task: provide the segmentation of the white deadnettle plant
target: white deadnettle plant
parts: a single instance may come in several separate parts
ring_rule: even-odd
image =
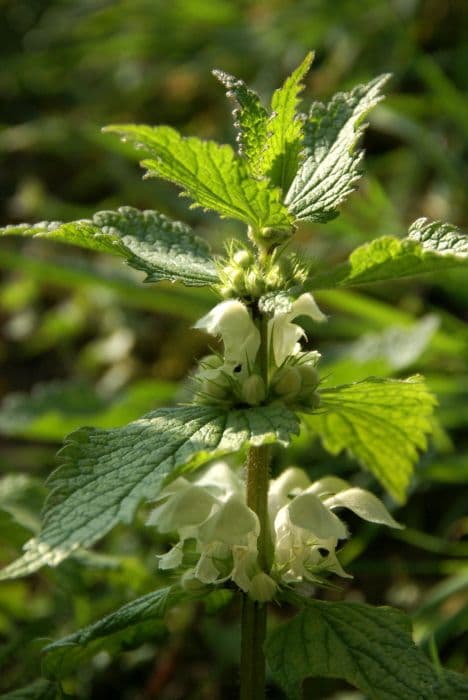
[[[182,568],[184,586],[190,586],[193,578],[204,584],[222,583],[231,580],[253,599],[263,603],[276,597],[279,587],[310,581],[316,583],[323,582],[322,575],[328,573],[349,577],[340,564],[335,551],[340,541],[349,537],[349,531],[334,511],[340,509],[349,509],[364,520],[397,528],[402,527],[392,517],[380,499],[368,491],[350,486],[345,480],[330,476],[312,483],[304,471],[293,467],[287,469],[276,479],[270,481],[268,493],[268,511],[274,554],[270,575],[263,572],[259,566],[257,542],[260,531],[260,524],[256,513],[246,505],[245,481],[225,462],[215,462],[202,475],[189,480],[181,476],[161,491],[158,504],[148,519],[148,525],[155,525],[161,533],[176,533],[179,540],[167,553],[159,557],[159,568],[164,569]],[[189,568],[184,567],[184,544],[192,540],[195,545],[197,563]],[[193,552],[189,549],[186,558],[193,560]]]
[[[375,378],[335,387],[320,381],[317,367],[321,354],[302,345],[308,340],[299,320],[306,318],[308,326],[326,320],[313,296],[317,290],[393,279],[467,263],[468,241],[454,226],[418,218],[404,240],[387,235],[354,250],[347,261],[334,267],[290,252],[297,224],[329,221],[356,185],[363,157],[358,145],[368,111],[379,102],[386,75],[335,96],[327,105],[314,101],[306,114],[298,111],[299,96],[312,59],[311,53],[274,94],[268,109],[245,83],[221,72],[215,72],[236,103],[237,148],[178,134],[167,126],[121,125],[106,128],[146,153],[143,163],[149,174],[177,183],[196,205],[242,222],[246,227],[244,241],[231,241],[224,256],[212,253],[206,241],[185,225],[154,211],[138,211],[130,207],[96,213],[90,220],[12,225],[0,231],[4,235],[38,236],[116,255],[147,275],[146,282],[172,281],[191,286],[209,286],[221,299],[195,326],[222,341],[223,352],[204,357],[194,375],[194,400],[189,404],[157,409],[124,427],[108,430],[83,428],[70,435],[62,452],[63,465],[52,474],[42,530],[26,544],[24,554],[0,573],[2,579],[30,574],[44,565],[54,566],[106,535],[119,521],[128,525],[142,501],[157,503],[148,521],[175,545],[158,559],[161,572],[169,569],[171,584],[148,593],[91,626],[45,648],[43,668],[55,685],[70,666],[108,644],[115,650],[150,620],[161,620],[172,605],[210,595],[214,588],[227,588],[242,598],[241,700],[262,700],[265,688],[265,653],[273,676],[293,700],[300,698],[302,681],[309,676],[337,677],[357,686],[365,697],[413,700],[458,700],[468,697],[468,686],[458,675],[437,670],[412,643],[409,623],[402,613],[388,608],[312,599],[310,593],[330,575],[348,576],[339,563],[339,544],[350,536],[342,515],[348,511],[371,523],[400,527],[377,497],[333,475],[312,482],[304,470],[292,467],[270,480],[271,458],[305,427],[334,457],[346,449],[400,504],[405,500],[417,456],[431,430],[434,400],[420,376],[403,379]],[[266,634],[267,604],[271,600],[295,605],[297,616]],[[230,454],[245,462],[243,475],[218,459]]]

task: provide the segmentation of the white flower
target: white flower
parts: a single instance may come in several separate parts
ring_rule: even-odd
[[[238,300],[227,300],[217,305],[195,324],[195,328],[205,330],[212,335],[221,337],[224,345],[224,365],[227,370],[232,370],[240,366],[241,370],[244,375],[249,369],[253,367],[260,344],[260,334],[246,306]]]
[[[269,512],[275,546],[275,565],[276,573],[283,581],[291,583],[306,580],[314,581],[321,572],[331,572],[344,577],[348,576],[339,563],[335,551],[339,541],[349,536],[347,528],[333,511],[339,508],[347,508],[365,520],[397,528],[401,527],[392,517],[380,500],[371,493],[362,489],[351,487],[345,480],[332,476],[325,477],[311,484],[305,472],[297,468],[289,468],[270,484],[269,497]]]
[[[310,293],[304,293],[294,301],[289,311],[286,312],[276,311],[273,317],[268,323],[269,334],[275,362],[277,367],[280,367],[289,356],[299,353],[301,348],[298,342],[305,334],[304,330],[292,321],[299,316],[308,316],[313,320],[319,322],[325,320],[326,316],[319,309],[313,297]]]
[[[159,569],[170,569],[182,567],[184,562],[184,546],[187,539],[195,542],[190,554],[198,556],[195,564],[183,573],[181,585],[194,590],[199,585],[215,584],[230,580],[255,600],[262,602],[273,599],[279,585],[320,580],[321,575],[331,572],[343,577],[349,576],[341,566],[336,555],[337,544],[349,536],[348,529],[334,511],[345,507],[365,520],[393,527],[400,527],[377,497],[365,490],[351,486],[341,478],[328,476],[312,483],[304,471],[294,467],[288,468],[277,479],[270,481],[268,503],[271,535],[274,547],[274,561],[271,573],[262,571],[258,562],[258,539],[260,532],[260,523],[256,514],[246,504],[245,484],[237,473],[224,462],[216,462],[190,480],[182,477],[176,479],[163,489],[158,502],[148,521],[164,533],[178,533],[178,542],[167,553],[159,557]]]

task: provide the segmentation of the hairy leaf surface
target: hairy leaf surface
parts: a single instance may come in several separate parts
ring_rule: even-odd
[[[298,114],[297,110],[300,94],[304,87],[303,80],[311,65],[314,55],[311,51],[299,66],[286,80],[282,87],[274,92],[271,104],[272,114],[266,126],[267,136],[264,150],[261,156],[261,172],[267,174],[273,184],[279,186],[286,194],[298,170],[300,153],[303,147],[303,115]]]
[[[454,700],[462,700],[468,696],[468,680],[459,674],[436,669],[425,655],[414,644],[411,637],[411,624],[408,617],[395,609],[355,603],[331,602],[312,600],[291,621],[276,628],[270,636],[266,645],[267,658],[274,677],[292,700],[300,700],[302,682],[309,677],[338,678],[343,679],[363,692],[371,700]]]
[[[69,223],[51,222],[41,222],[33,225],[27,224],[8,226],[0,230],[0,235],[9,235],[32,236],[51,239],[85,248],[118,255],[126,259],[129,265],[147,274],[146,282],[156,282],[162,280],[180,281],[188,285],[200,286],[217,283],[218,277],[207,243],[193,233],[186,224],[172,221],[160,213],[153,211],[139,211],[131,207],[122,207],[115,211],[104,211],[96,213],[90,220],[84,219]]]
[[[261,153],[265,146],[267,138],[267,131],[268,113],[261,103],[258,95],[241,80],[220,70],[214,70],[213,73],[228,90],[227,95],[235,101],[236,107],[233,112],[234,124],[237,130],[237,138],[239,154],[244,157],[247,166],[254,176],[260,175],[258,167]]]
[[[317,102],[313,104],[304,125],[306,157],[293,181],[285,199],[288,209],[297,219],[315,222],[325,222],[337,215],[336,207],[355,189],[355,185],[361,174],[361,164],[363,152],[356,147],[365,127],[363,120],[365,116],[382,98],[380,91],[389,76],[383,75],[346,93],[337,93],[328,104]]]
[[[392,280],[427,273],[432,273],[456,266],[468,266],[468,236],[462,234],[455,226],[437,221],[432,222],[422,218],[415,221],[410,228],[408,237],[401,239],[389,236],[380,237],[354,250],[346,263],[312,278],[308,284],[308,288],[313,289],[337,286],[348,286]]]
[[[321,394],[323,412],[306,417],[307,424],[320,435],[325,448],[333,454],[337,454],[346,449],[361,465],[375,476],[397,501],[403,502],[418,456],[418,450],[425,450],[427,442],[426,435],[432,431],[432,416],[435,399],[426,386],[422,377],[416,375],[405,380],[371,378],[352,384],[324,389]]]
[[[147,168],[149,176],[159,176],[174,182],[183,188],[183,193],[193,199],[197,205],[217,211],[223,216],[236,218],[256,228],[270,227],[280,229],[290,229],[292,218],[280,200],[281,190],[271,188],[267,180],[258,180],[250,177],[246,164],[238,157],[229,145],[221,145],[211,141],[204,141],[194,137],[183,137],[175,130],[168,126],[154,127],[139,125],[117,125],[108,127],[106,131],[119,134],[125,140],[146,151],[151,158],[142,162],[143,167]]]
[[[43,661],[43,671],[46,676],[53,679],[63,678],[76,671],[80,664],[103,650],[113,654],[139,645],[148,639],[154,638],[158,621],[162,621],[167,611],[190,596],[178,587],[169,587],[154,591],[129,603],[98,621],[66,637],[46,646],[43,650],[45,657]]]
[[[195,406],[161,409],[152,412],[123,428],[110,430],[83,428],[71,434],[61,454],[65,463],[52,474],[49,480],[50,492],[44,511],[43,529],[40,535],[27,543],[22,557],[0,572],[0,579],[26,575],[46,564],[55,566],[80,547],[89,547],[119,522],[130,523],[138,506],[143,500],[155,498],[165,483],[181,473],[198,467],[209,460],[241,449],[249,445],[258,445],[279,441],[287,445],[291,433],[298,432],[298,421],[295,415],[282,407],[263,407],[222,412],[214,407]]]

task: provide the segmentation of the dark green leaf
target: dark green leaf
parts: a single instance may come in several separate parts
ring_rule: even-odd
[[[184,471],[194,469],[211,459],[239,450],[249,445],[259,445],[278,441],[287,444],[291,433],[298,432],[298,421],[295,415],[282,407],[263,407],[223,412],[215,408],[196,406],[161,409],[152,412],[123,428],[111,430],[84,428],[71,434],[61,454],[65,463],[52,474],[49,480],[51,492],[45,506],[43,530],[39,536],[25,544],[25,554],[18,560],[0,572],[0,579],[26,575],[46,564],[55,566],[79,548],[90,546],[119,522],[130,523],[138,506],[143,500],[155,498],[164,484]]]
[[[63,678],[78,670],[80,664],[103,650],[114,653],[134,647],[155,636],[158,621],[162,621],[167,611],[189,595],[179,588],[169,587],[154,591],[129,603],[98,621],[66,637],[44,647],[43,673],[48,677],[54,679]]]
[[[304,609],[289,622],[275,629],[267,641],[266,654],[273,675],[292,700],[300,700],[302,681],[309,677],[337,678],[345,680],[366,694],[370,700],[463,700],[468,697],[468,679],[455,673],[436,669],[429,660],[414,644],[411,637],[411,624],[409,618],[395,609],[354,603],[335,603],[315,600],[305,603]]]

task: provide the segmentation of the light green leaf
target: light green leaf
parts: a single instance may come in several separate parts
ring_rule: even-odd
[[[222,412],[214,407],[193,406],[161,409],[152,412],[123,428],[108,430],[83,428],[70,435],[67,444],[60,453],[65,463],[53,473],[48,481],[51,491],[45,505],[43,529],[39,536],[25,544],[25,555],[0,572],[0,579],[24,576],[47,564],[55,567],[78,548],[90,546],[120,522],[131,523],[139,504],[144,500],[154,499],[165,484],[183,472],[197,468],[202,464],[221,455],[239,451],[244,447],[276,442],[287,444],[291,433],[298,433],[298,421],[295,415],[286,409],[272,406]]]
[[[405,380],[371,378],[352,384],[323,389],[321,395],[323,412],[305,417],[306,423],[319,434],[326,449],[335,455],[346,449],[366,469],[372,472],[397,501],[403,502],[418,456],[418,450],[424,450],[427,444],[426,435],[432,431],[432,417],[435,399],[426,386],[422,377],[416,375]]]
[[[302,82],[310,67],[315,55],[310,51],[297,69],[288,77],[282,87],[274,92],[271,105],[272,114],[266,126],[267,137],[261,157],[261,172],[267,174],[273,184],[279,186],[286,194],[295,176],[299,165],[300,155],[303,148],[303,116],[297,113],[299,98],[304,86]]]
[[[36,385],[31,393],[15,393],[7,395],[0,406],[0,434],[26,437],[30,439],[61,442],[66,435],[86,423],[101,428],[117,427],[137,418],[142,414],[169,400],[174,396],[176,385],[171,383],[145,379],[132,384],[112,397],[102,397],[91,384],[75,381],[57,381]]]
[[[194,137],[183,138],[176,130],[166,126],[154,127],[139,125],[116,125],[107,127],[105,131],[119,134],[124,141],[129,141],[138,148],[145,150],[152,158],[142,162],[143,167],[147,168],[149,176],[159,176],[174,182],[183,188],[183,194],[192,198],[197,205],[214,210],[225,216],[241,220],[257,229],[268,227],[279,229],[290,229],[292,218],[280,200],[281,194],[280,190],[271,188],[267,180],[257,180],[250,177],[245,163],[237,157],[230,145],[221,145],[211,141],[204,141]]]
[[[234,124],[238,133],[237,138],[239,154],[245,158],[246,166],[255,177],[260,174],[258,167],[260,155],[264,148],[267,138],[267,131],[268,113],[261,103],[258,95],[241,80],[220,70],[214,70],[213,73],[228,90],[227,95],[235,100],[236,106],[233,112]]]
[[[411,639],[411,623],[408,617],[399,611],[388,607],[375,607],[363,604],[310,600],[305,603],[304,609],[289,622],[276,628],[267,640],[266,651],[268,662],[274,677],[292,700],[300,700],[302,696],[301,684],[308,677],[338,678],[346,681],[360,690],[371,700],[462,700],[468,696],[468,679],[459,674],[436,669],[422,651],[417,648]]]
[[[162,622],[167,611],[190,596],[182,590],[174,586],[157,590],[134,600],[100,620],[66,637],[46,646],[43,650],[43,673],[50,679],[60,679],[77,672],[80,664],[93,657],[102,650],[115,654],[120,650],[133,648],[154,637],[157,630],[157,623]]]
[[[173,221],[155,211],[139,211],[131,207],[122,207],[115,211],[104,211],[96,213],[90,220],[84,219],[69,223],[51,222],[43,222],[32,225],[26,224],[8,226],[0,230],[0,235],[9,235],[32,236],[51,239],[85,248],[118,255],[126,259],[129,265],[147,274],[146,282],[157,282],[161,280],[181,281],[185,284],[199,286],[216,283],[218,278],[209,248],[205,241],[195,235],[187,225]]]
[[[392,280],[427,273],[432,273],[458,266],[468,266],[468,236],[464,235],[453,225],[436,221],[432,222],[422,218],[415,221],[410,227],[408,237],[401,239],[389,236],[380,237],[354,250],[350,256],[349,261],[329,271],[317,275],[311,278],[308,288],[313,289],[338,286],[347,286]]]
[[[337,215],[336,207],[355,189],[355,185],[361,174],[360,169],[363,152],[356,147],[366,125],[362,122],[366,115],[382,98],[380,91],[389,76],[383,75],[366,84],[358,86],[349,92],[336,94],[328,104],[317,102],[312,105],[307,119],[304,124],[306,158],[293,181],[285,199],[288,209],[297,219],[315,222],[325,222]]]

